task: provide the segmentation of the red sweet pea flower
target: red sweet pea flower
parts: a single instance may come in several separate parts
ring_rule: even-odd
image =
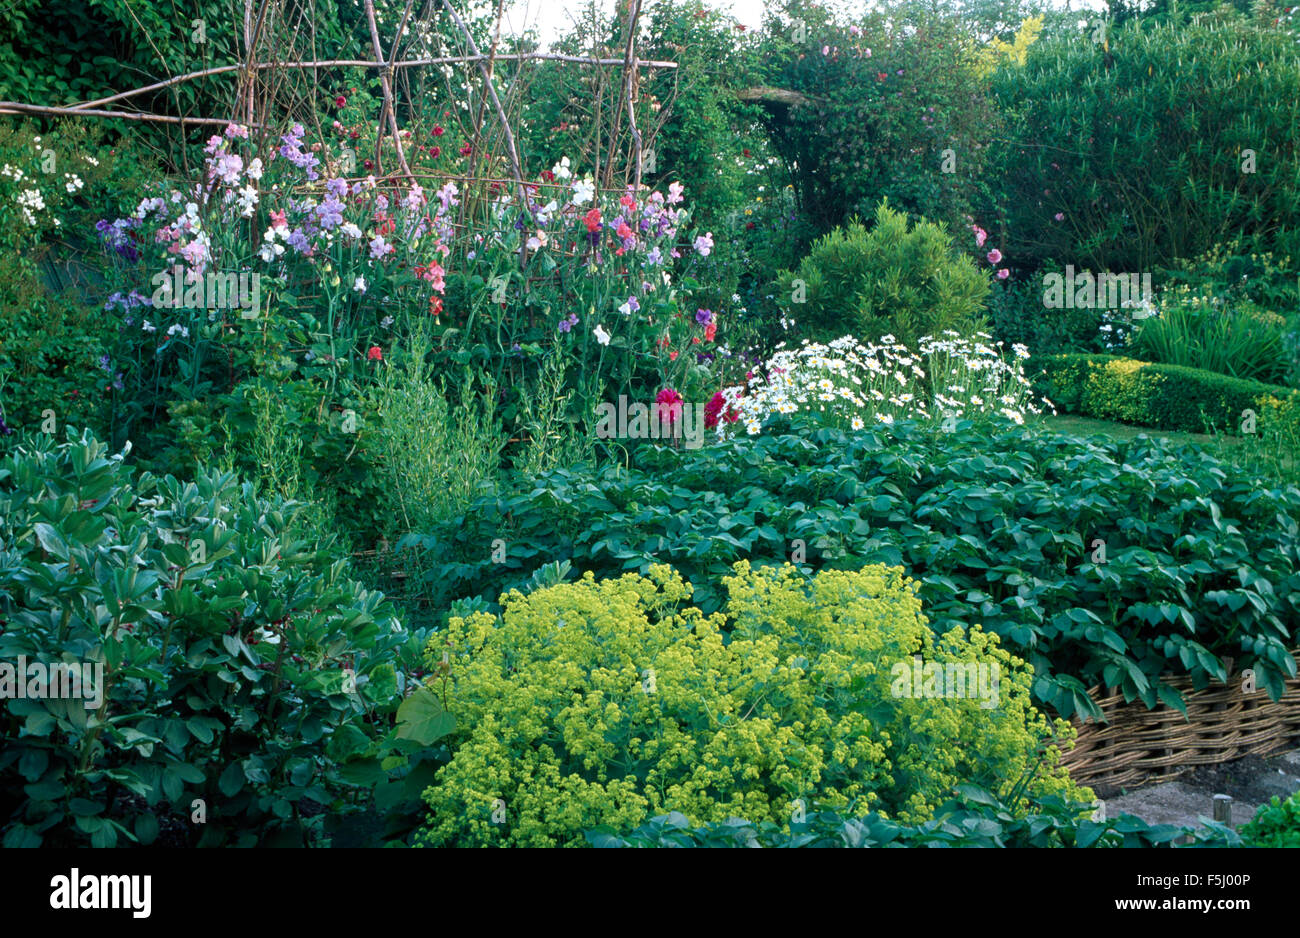
[[[372,346],[368,349],[367,360],[374,361],[382,361],[383,359],[381,347],[377,346]]]
[[[711,322],[706,326],[704,336],[705,340],[710,342],[714,341],[716,333],[716,324]]]
[[[428,152],[431,158],[439,158],[441,151],[439,146],[436,145],[430,148],[429,148]]]
[[[341,108],[346,105],[346,98],[342,95],[338,95],[334,100],[335,105]]]
[[[445,131],[443,127],[439,125],[435,125],[432,130],[433,136],[439,136],[443,135]]]
[[[592,208],[584,217],[584,222],[589,233],[593,233],[600,229],[601,225],[601,211],[597,208]]]
[[[469,156],[472,152],[473,149],[471,144],[467,142],[459,149],[459,153],[463,156]]]
[[[719,422],[720,418],[729,423],[734,423],[739,419],[739,415],[733,408],[727,408],[725,413],[726,402],[725,395],[720,391],[715,393],[705,407],[704,416],[704,424],[707,429],[714,429]]]

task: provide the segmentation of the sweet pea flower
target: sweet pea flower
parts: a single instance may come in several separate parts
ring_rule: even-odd
[[[714,245],[710,231],[705,234],[695,238],[694,245],[695,250],[703,257],[707,257],[710,253]]]
[[[592,200],[595,192],[594,182],[589,179],[583,179],[575,182],[572,187],[573,195],[572,201],[575,206],[580,206]]]
[[[597,325],[593,331],[596,339],[599,344],[606,346],[609,344],[611,336],[603,327],[602,325]]]
[[[998,249],[994,248],[985,256],[991,265],[996,265],[1002,260],[1003,256]]]

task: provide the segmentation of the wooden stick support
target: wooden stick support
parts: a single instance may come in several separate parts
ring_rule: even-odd
[[[1215,794],[1213,797],[1213,819],[1217,822],[1225,824],[1229,824],[1231,819],[1231,805],[1233,801],[1231,796],[1224,794]]]

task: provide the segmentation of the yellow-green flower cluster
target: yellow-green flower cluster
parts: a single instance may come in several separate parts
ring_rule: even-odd
[[[567,845],[583,843],[583,831],[603,824],[626,830],[657,814],[680,810],[695,824],[738,817],[787,825],[800,800],[809,812],[821,804],[862,813],[871,808],[906,820],[928,818],[957,782],[974,781],[1002,791],[1034,765],[1048,723],[1029,705],[1029,671],[985,633],[954,629],[935,639],[923,615],[915,584],[898,568],[871,565],[860,571],[823,571],[810,580],[793,567],[752,569],[742,561],[724,581],[730,598],[723,612],[708,616],[684,606],[692,589],[668,566],[597,582],[589,572],[581,581],[502,597],[504,615],[457,618],[430,645],[430,661],[440,661],[450,642],[449,706],[465,729],[453,756],[424,795],[431,812],[420,841],[430,845]],[[936,661],[998,662],[1002,673],[1000,705],[986,710],[975,699],[895,699],[890,690],[890,667],[914,654]],[[1070,783],[1049,751],[1030,790],[1065,790]]]

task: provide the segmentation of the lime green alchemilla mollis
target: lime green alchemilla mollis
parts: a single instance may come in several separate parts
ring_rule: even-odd
[[[431,663],[449,662],[448,702],[462,730],[452,758],[423,796],[431,812],[418,842],[428,845],[572,845],[582,842],[582,831],[604,824],[623,830],[675,809],[699,824],[735,817],[786,824],[800,811],[826,806],[858,813],[876,810],[901,820],[926,820],[957,783],[973,781],[1001,791],[1028,777],[1028,791],[1080,794],[1057,763],[1055,740],[1073,735],[1063,720],[1053,726],[1030,705],[1030,669],[981,630],[931,631],[912,582],[900,568],[871,565],[859,571],[823,571],[810,579],[793,567],[752,569],[741,561],[723,582],[729,598],[723,610],[708,617],[688,605],[693,589],[668,565],[653,566],[649,575],[597,580],[589,573],[580,581],[502,597],[503,616],[481,613],[455,619],[428,646]],[[981,700],[892,696],[890,668],[919,654],[926,661],[997,664],[1001,672],[997,707],[980,707]]]

